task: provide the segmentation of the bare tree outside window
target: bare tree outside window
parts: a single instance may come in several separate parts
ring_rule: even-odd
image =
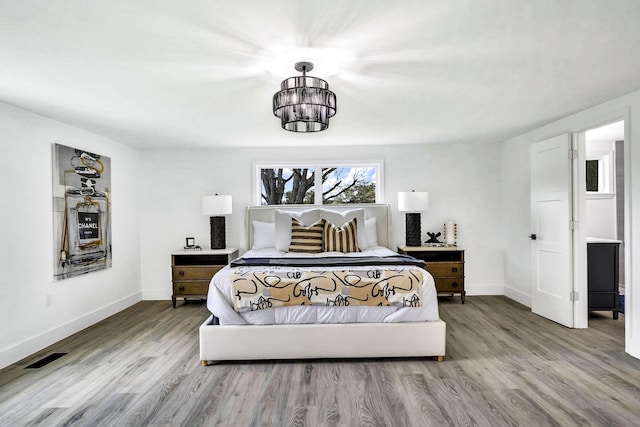
[[[323,168],[322,172],[323,182],[323,204],[343,204],[366,203],[375,203],[375,168],[365,167],[343,167],[339,168]]]
[[[376,203],[376,167],[363,166],[365,167],[349,167],[297,168],[293,167],[265,168],[259,168],[261,185],[261,205],[310,204],[316,203],[316,191],[321,191],[322,204]],[[316,178],[322,182],[316,184]]]
[[[270,168],[261,170],[262,194],[262,205],[301,204],[314,204],[314,170],[313,168]]]

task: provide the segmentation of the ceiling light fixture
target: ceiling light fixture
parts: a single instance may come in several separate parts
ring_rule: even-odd
[[[281,84],[281,90],[273,95],[273,112],[275,116],[281,119],[281,124],[283,129],[295,132],[315,132],[327,129],[329,125],[329,118],[336,114],[336,96],[329,88],[328,83],[322,79],[306,75],[307,71],[313,70],[313,62],[299,62],[294,65],[296,70],[303,73],[303,75],[285,79]]]

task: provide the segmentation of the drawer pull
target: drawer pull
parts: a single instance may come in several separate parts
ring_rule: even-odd
[[[452,267],[452,272],[458,272],[458,268],[456,267]]]
[[[457,282],[453,282],[452,281],[451,286],[455,288],[458,287],[458,283]]]
[[[185,273],[184,271],[179,271],[178,274],[179,276],[183,277]]]
[[[180,292],[184,292],[185,288],[184,286],[179,286],[179,288],[178,288]]]

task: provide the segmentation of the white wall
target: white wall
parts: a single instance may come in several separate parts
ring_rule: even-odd
[[[141,173],[142,283],[143,299],[168,299],[171,293],[170,252],[182,247],[187,236],[196,236],[196,243],[206,247],[209,243],[209,219],[200,213],[200,199],[203,195],[215,193],[233,195],[233,215],[227,218],[227,246],[236,246],[245,249],[244,220],[244,208],[252,203],[253,162],[278,160],[305,161],[312,159],[323,160],[384,160],[384,179],[385,202],[392,205],[392,239],[395,245],[404,243],[404,214],[397,212],[397,192],[415,190],[430,191],[430,210],[422,214],[422,231],[441,231],[445,220],[454,220],[459,225],[459,243],[466,251],[466,286],[469,294],[503,294],[503,254],[500,229],[500,145],[458,144],[425,144],[421,145],[323,148],[238,148],[189,150],[141,150]]]
[[[627,245],[632,260],[640,253],[640,207],[640,128],[640,90],[596,106],[511,139],[502,144],[502,180],[503,230],[505,245],[505,295],[530,306],[531,293],[530,288],[531,278],[530,243],[527,237],[530,233],[529,147],[531,143],[564,133],[584,130],[627,117],[627,135],[629,150],[626,154],[628,177],[624,182],[628,184],[630,199],[630,211],[626,213],[630,223],[626,242],[631,236],[631,244]],[[640,273],[633,269],[633,265],[628,265],[630,276],[627,276],[626,295],[627,300],[626,325],[626,351],[636,357],[640,357]]]
[[[615,167],[615,142],[611,140],[606,141],[589,139],[589,132],[587,132],[585,147],[585,156],[587,160],[599,160],[603,167],[601,173],[604,176],[598,177],[604,181],[600,184],[605,188],[600,188],[598,193],[594,192],[586,192],[586,198],[587,222],[587,237],[593,237],[611,239],[617,239],[617,219],[616,210],[617,202],[616,198]]]
[[[587,194],[586,198],[587,220],[587,236],[608,239],[617,239],[616,201],[615,195],[610,195],[607,197],[597,197]]]
[[[0,369],[16,361],[129,306],[141,299],[140,282],[138,183],[138,156],[136,150],[103,137],[27,112],[4,103],[0,103],[0,168],[3,208],[0,212],[0,268]],[[113,268],[61,281],[53,281],[52,158],[52,142],[86,149],[112,158],[112,220]]]
[[[501,184],[502,196],[501,200],[502,204],[503,240],[506,249],[504,263],[505,295],[525,305],[530,306],[531,302],[530,284],[531,280],[530,241],[527,236],[531,234],[530,215],[530,162],[529,139],[519,141],[510,140],[502,145],[502,180]]]

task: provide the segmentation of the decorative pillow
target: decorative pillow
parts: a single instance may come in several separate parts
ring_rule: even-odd
[[[353,218],[357,218],[357,224],[361,229],[358,234],[358,247],[365,250],[368,246],[367,235],[364,230],[365,224],[365,213],[363,208],[357,208],[341,212],[325,209],[320,209],[320,218],[325,219],[339,227],[341,227]]]
[[[324,252],[330,252],[334,251],[346,253],[351,252],[362,252],[358,245],[357,228],[357,218],[353,218],[341,227],[338,227],[329,221],[325,221],[324,226]]]
[[[291,218],[291,242],[289,248],[288,247],[289,252],[296,252],[319,253],[323,251],[323,243],[324,225],[326,221],[322,219],[309,226],[305,226],[302,222],[295,218]]]
[[[377,227],[377,217],[372,217],[374,218],[369,218],[365,220],[365,228],[368,246],[366,247],[370,248],[379,246],[378,242]]]
[[[312,224],[320,219],[320,209],[312,209],[300,212],[281,210],[277,209],[274,214],[275,218],[276,235],[275,238],[275,246],[277,250],[283,251],[287,252],[291,241],[291,219],[294,218],[298,219],[304,224]]]
[[[275,240],[276,232],[275,223],[270,223],[253,220],[252,222],[253,228],[252,249],[271,248],[275,247]]]

